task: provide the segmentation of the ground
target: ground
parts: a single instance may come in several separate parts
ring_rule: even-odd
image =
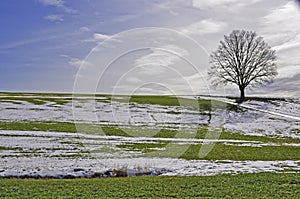
[[[180,177],[168,177],[164,176],[154,177],[109,178],[61,180],[53,179],[49,180],[15,179],[0,179],[0,197],[7,198],[201,198],[292,198],[298,198],[300,193],[300,188],[299,173],[258,173],[256,174],[249,174],[206,176]]]
[[[201,177],[161,177],[149,178],[141,177],[117,179],[96,179],[89,181],[81,180],[75,181],[80,184],[93,182],[100,185],[104,182],[133,183],[132,187],[141,180],[150,179],[151,183],[143,186],[153,186],[157,183],[165,183],[170,180],[181,182],[193,180],[224,179],[228,180],[233,179],[253,178],[262,179],[262,185],[254,183],[252,188],[256,191],[260,186],[267,187],[267,178],[284,178],[289,179],[282,184],[274,184],[274,190],[281,186],[280,190],[286,190],[286,194],[290,196],[296,193],[294,189],[299,183],[294,176],[299,175],[300,165],[300,121],[299,117],[300,101],[295,99],[253,98],[238,107],[232,98],[220,98],[185,96],[130,96],[91,95],[75,96],[64,94],[0,93],[0,153],[1,159],[0,176],[4,178],[57,178],[98,177],[107,171],[114,169],[123,170],[126,174],[135,175],[144,174],[170,176],[203,176]],[[13,184],[20,188],[20,181],[2,179],[1,183],[7,188],[6,195]],[[232,192],[227,186],[226,191],[241,196],[252,189],[246,186],[240,189],[240,193]],[[58,181],[52,180],[45,182],[53,183],[53,190],[58,182],[67,185],[73,181]],[[212,196],[212,191],[221,194],[225,194],[224,189],[206,189],[210,190],[207,196]],[[186,184],[187,191],[196,192],[191,184]],[[27,180],[24,189],[35,181]],[[168,184],[166,189],[170,189],[175,185]],[[40,180],[38,186],[43,186],[44,181]],[[38,187],[32,191],[41,192]],[[256,174],[239,174],[241,173],[258,173]],[[271,195],[262,192],[266,197]],[[176,193],[171,191],[169,196]],[[236,187],[240,182],[236,181]],[[71,190],[66,189],[65,193]]]

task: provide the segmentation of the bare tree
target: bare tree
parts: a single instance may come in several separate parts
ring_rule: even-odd
[[[262,86],[272,81],[277,74],[277,68],[275,63],[276,59],[275,52],[266,42],[264,42],[262,37],[258,37],[256,33],[252,31],[238,30],[233,30],[229,36],[224,35],[224,41],[221,41],[216,51],[212,52],[211,57],[211,66],[208,74],[212,81],[212,84],[216,86],[221,84],[225,85],[229,83],[237,85],[240,91],[240,98],[239,102],[242,103],[245,99],[245,88],[248,86]]]

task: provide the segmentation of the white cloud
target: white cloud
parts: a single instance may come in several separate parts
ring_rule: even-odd
[[[181,72],[177,70],[175,66],[182,58],[188,55],[188,53],[186,50],[174,45],[166,45],[159,48],[151,48],[151,52],[146,55],[142,56],[134,61],[134,65],[136,73],[136,77],[138,77],[142,80],[140,81],[144,81],[151,76],[153,81],[156,78],[164,78],[164,80],[173,78],[172,77],[172,73],[176,71],[179,73]],[[169,77],[166,76],[168,73]]]
[[[64,11],[66,13],[70,14],[74,14],[78,13],[78,11],[69,7],[65,6],[61,6],[61,7]]]
[[[145,65],[149,64],[154,65],[165,66],[169,66],[175,63],[180,60],[180,59],[188,54],[189,53],[185,50],[173,45],[165,45],[167,46],[163,46],[160,48],[152,48],[151,51],[153,51],[149,54],[139,58],[135,60],[135,66]]]
[[[222,5],[235,2],[240,1],[238,0],[193,0],[192,3],[192,5],[196,8],[201,8],[199,9],[207,8],[211,8]]]
[[[274,25],[275,24],[279,25],[284,25],[284,28],[289,28],[290,32],[291,31],[296,28],[296,29],[300,29],[300,27],[294,27],[292,22],[293,22],[294,19],[299,17],[300,15],[299,9],[297,3],[294,1],[289,1],[284,5],[276,9],[272,10],[269,14],[264,17],[265,23],[266,24]]]
[[[61,22],[65,19],[63,19],[63,15],[47,15],[49,16],[45,16],[44,18],[52,22]]]
[[[78,67],[78,68],[85,62],[83,60],[76,58],[70,58],[68,62],[71,66]]]
[[[300,66],[294,66],[296,65],[292,66],[291,66],[278,69],[278,74],[277,78],[290,78],[294,77],[297,73],[296,71],[298,71],[299,74],[300,72]]]
[[[278,75],[273,84],[268,89],[273,90],[277,90],[284,95],[290,94],[291,95],[299,96],[299,92],[295,90],[295,85],[299,85],[299,81],[300,69],[300,59],[299,55],[300,49],[300,14],[299,5],[294,1],[289,1],[278,7],[271,10],[265,16],[261,17],[260,22],[261,29],[258,32],[260,36],[261,34],[264,38],[272,47],[276,52],[277,55]]]
[[[77,10],[71,8],[65,5],[65,1],[61,0],[39,0],[39,2],[46,6],[52,6],[62,9],[65,13],[72,14],[73,14],[77,13]]]
[[[94,33],[92,38],[86,39],[82,41],[85,42],[91,42],[99,44],[100,43],[106,40],[110,39],[114,41],[116,41],[116,39],[112,38],[112,35],[101,34],[99,33]]]
[[[152,11],[158,11],[167,12],[174,16],[178,16],[180,14],[176,11],[178,10],[182,9],[181,8],[189,5],[189,2],[185,0],[168,0],[164,1],[153,3]]]
[[[84,26],[79,28],[79,32],[89,32],[91,30],[87,27]]]
[[[282,45],[278,45],[274,47],[273,48],[278,51],[283,51],[290,50],[294,48],[295,48],[299,49],[300,45],[300,36],[298,33],[294,38],[286,42],[281,44]]]
[[[283,6],[273,10],[268,14],[261,19],[261,25],[263,26],[262,33],[269,41],[273,46],[278,48],[278,50],[283,47],[280,45],[288,45],[295,44],[295,38],[297,43],[299,42],[300,24],[300,12],[297,3],[293,1],[290,1]]]
[[[212,19],[205,19],[200,21],[189,25],[180,29],[180,31],[186,34],[191,35],[200,35],[214,33],[220,32],[222,30],[227,26],[227,24],[221,21],[219,21]]]
[[[112,36],[104,34],[96,33],[93,35],[94,40],[97,42],[102,41],[108,39],[112,38],[110,37]]]
[[[223,6],[230,6],[234,5],[236,7],[241,7],[249,5],[261,1],[259,0],[249,0],[245,1],[235,0],[192,0],[192,6],[196,8],[201,9],[213,8]]]
[[[71,56],[65,54],[61,54],[60,57],[66,58],[68,60],[68,64],[71,66],[73,66],[77,68],[82,67],[86,67],[91,65],[90,63],[84,60],[77,58],[73,57],[69,57]]]
[[[63,6],[65,2],[62,0],[40,0],[38,1],[47,6]]]
[[[290,1],[280,7],[270,11],[267,15],[261,18],[261,27],[262,25],[261,33],[269,44],[277,51],[279,74],[279,78],[289,78],[293,75],[300,74],[300,59],[299,55],[300,49],[300,11],[298,6],[295,1]]]

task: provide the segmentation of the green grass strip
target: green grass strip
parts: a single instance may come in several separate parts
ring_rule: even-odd
[[[3,198],[201,198],[292,198],[298,198],[300,194],[300,173],[260,173],[256,174],[221,175],[213,176],[191,177],[143,177],[121,178],[80,179],[64,180],[42,180],[24,179],[20,180],[16,179],[0,179],[0,197]]]

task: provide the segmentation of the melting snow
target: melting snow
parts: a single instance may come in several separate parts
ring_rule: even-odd
[[[290,167],[295,170],[299,170],[300,161],[225,161],[189,161],[180,159],[140,157],[140,151],[124,151],[115,146],[121,143],[154,143],[158,141],[169,141],[183,144],[200,143],[204,140],[196,139],[142,137],[132,138],[113,136],[94,135],[79,133],[68,133],[25,131],[0,131],[1,148],[6,146],[7,150],[0,150],[0,176],[36,175],[57,177],[67,175],[90,177],[95,173],[126,165],[131,169],[138,166],[147,167],[152,170],[159,169],[165,169],[164,175],[214,175],[220,173],[259,172],[268,172],[279,171]],[[71,101],[63,105],[59,105],[54,102],[48,102],[42,105],[35,105],[28,102],[19,100],[0,102],[0,121],[45,121],[74,122],[73,112],[75,108],[79,115],[74,119],[80,122],[107,124],[114,124],[138,126],[173,128],[183,127],[196,128],[201,124],[211,124],[219,120],[211,121],[212,116],[218,118],[227,130],[238,131],[244,134],[280,136],[300,138],[300,123],[299,119],[300,99],[291,99],[283,101],[273,100],[267,102],[255,101],[248,101],[236,110],[227,109],[220,111],[200,112],[183,107],[163,106],[158,105],[117,102],[109,102],[101,98],[100,100],[84,99],[78,100],[73,107]],[[267,145],[266,143],[253,142],[238,140],[210,140],[210,142],[221,142],[231,145],[235,145],[259,147]],[[282,144],[290,146],[299,146],[299,144]],[[83,168],[79,171],[75,168]]]

